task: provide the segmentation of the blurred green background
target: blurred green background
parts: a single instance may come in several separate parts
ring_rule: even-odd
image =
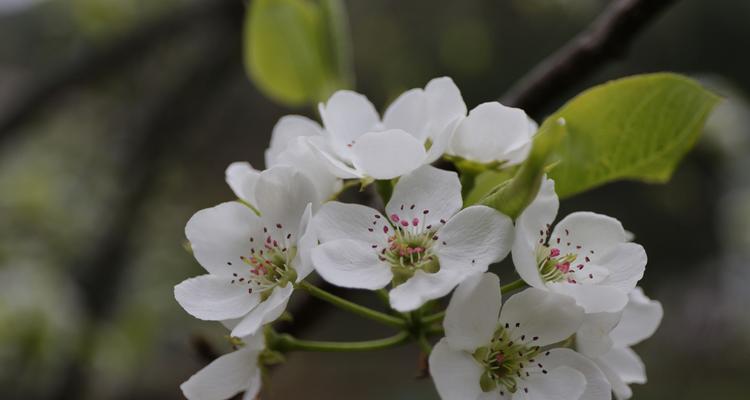
[[[233,197],[223,180],[223,169],[234,160],[247,160],[260,168],[274,122],[291,112],[314,116],[311,109],[286,109],[263,97],[249,82],[242,68],[241,33],[244,5],[238,0],[0,0],[0,399],[179,399],[179,384],[208,362],[213,353],[230,351],[221,326],[189,317],[174,300],[171,288],[180,281],[203,271],[184,249],[183,226],[193,212]],[[681,0],[644,31],[628,52],[570,92],[550,100],[550,111],[578,91],[611,78],[644,72],[674,71],[697,77],[727,99],[713,115],[701,141],[668,184],[656,186],[625,182],[610,185],[563,202],[561,214],[576,210],[591,210],[617,216],[646,248],[650,260],[643,285],[650,296],[663,302],[666,316],[657,335],[636,349],[646,361],[650,384],[635,387],[635,399],[746,399],[750,362],[750,169],[750,106],[744,97],[750,89],[750,2],[739,0]],[[588,24],[609,2],[601,0],[377,0],[347,0],[358,88],[380,108],[404,89],[423,86],[432,76],[453,76],[470,107],[499,97],[519,77]],[[430,381],[417,379],[418,350],[409,347],[365,354],[292,354],[286,364],[274,369],[263,399],[438,399]],[[309,300],[299,293],[292,308],[297,321],[290,328],[304,339],[373,339],[389,331]],[[347,296],[378,306],[368,293],[338,291]],[[499,267],[502,281],[515,279],[507,265]],[[49,101],[33,102],[41,93]]]

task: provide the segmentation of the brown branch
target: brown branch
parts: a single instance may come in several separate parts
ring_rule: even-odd
[[[522,108],[532,115],[539,114],[550,101],[575,85],[600,68],[607,62],[622,56],[637,35],[662,12],[677,0],[615,0],[605,10],[587,29],[576,36],[568,43],[540,63],[525,76],[518,81],[500,100],[505,104]]]
[[[195,2],[188,7],[174,11],[153,21],[145,23],[126,34],[101,47],[89,49],[62,66],[41,77],[6,110],[0,114],[0,147],[11,139],[22,125],[43,109],[58,95],[81,84],[93,81],[122,69],[141,59],[144,53],[159,45],[162,41],[201,24],[225,20],[243,11],[239,0],[205,0]]]

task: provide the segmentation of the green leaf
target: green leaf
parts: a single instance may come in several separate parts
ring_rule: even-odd
[[[719,98],[703,88],[696,82],[683,76],[669,73],[658,73],[625,78],[609,82],[586,91],[571,100],[548,119],[555,120],[562,118],[566,121],[568,134],[554,153],[559,161],[549,174],[555,180],[557,193],[561,197],[567,197],[617,179],[632,179],[650,182],[665,182],[670,178],[678,163],[695,143],[711,110],[717,105]]]
[[[348,87],[351,77],[349,65],[348,38],[343,7],[338,0],[254,0],[248,9],[244,30],[244,57],[245,67],[251,79],[262,92],[271,98],[286,105],[299,105],[324,100],[335,90]]]
[[[510,168],[509,169],[495,170],[489,169],[478,174],[474,179],[473,185],[468,192],[464,200],[464,207],[466,207],[477,203],[485,196],[496,187],[511,178],[516,171],[516,169]],[[466,175],[462,174],[462,179]]]
[[[328,67],[333,73],[334,78],[338,80],[341,87],[353,87],[354,81],[354,71],[350,36],[349,31],[348,20],[345,7],[342,0],[321,0],[321,5],[324,39],[322,43],[325,56],[324,60],[328,62]]]

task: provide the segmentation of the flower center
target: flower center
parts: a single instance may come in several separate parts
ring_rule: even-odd
[[[253,236],[249,240],[252,245],[247,256],[240,256],[241,261],[250,268],[244,273],[233,273],[232,284],[242,284],[247,285],[248,294],[259,293],[263,301],[269,296],[274,288],[278,286],[285,287],[287,283],[296,281],[297,275],[292,263],[296,256],[297,249],[291,240],[291,232],[277,240],[264,228],[265,238],[260,246]],[[277,223],[277,228],[281,231],[281,225]]]
[[[537,253],[537,261],[541,277],[546,282],[559,282],[565,280],[566,276],[571,273],[571,264],[579,257],[574,253],[562,254],[558,248],[552,248],[545,246],[539,246]],[[571,283],[576,283],[573,277],[566,277],[571,280]]]
[[[540,237],[536,252],[536,259],[539,271],[543,281],[548,283],[565,282],[572,284],[589,283],[595,283],[604,278],[604,271],[596,267],[588,267],[594,254],[593,250],[586,250],[582,244],[572,242],[569,230],[565,229],[563,237],[551,237],[547,240],[550,230],[549,225],[546,232],[540,230]]]
[[[432,251],[433,242],[438,239],[432,226],[424,226],[424,221],[417,217],[408,220],[393,214],[390,219],[394,228],[388,238],[386,247],[380,249],[379,254],[380,259],[389,263],[394,277],[393,282],[394,286],[401,284],[413,276],[419,270],[429,273],[433,273],[439,271],[439,264],[437,256]],[[388,230],[383,230],[388,234]]]
[[[525,336],[520,340],[513,341],[508,323],[505,327],[501,326],[497,329],[489,345],[477,349],[473,355],[476,361],[480,363],[485,370],[480,379],[480,386],[485,393],[500,388],[500,394],[504,396],[505,392],[514,393],[518,390],[519,381],[529,376],[527,369],[531,366],[541,367],[544,374],[548,372],[534,359],[540,355],[541,351],[540,346],[530,346],[524,342]]]

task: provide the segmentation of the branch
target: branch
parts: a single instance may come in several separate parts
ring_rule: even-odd
[[[191,6],[170,13],[149,23],[145,23],[119,38],[101,47],[89,49],[62,66],[39,78],[27,92],[19,95],[19,99],[0,115],[0,147],[11,139],[17,132],[19,127],[30,120],[38,112],[45,108],[56,96],[76,86],[102,77],[126,67],[142,59],[142,54],[157,46],[164,40],[203,23],[225,20],[243,11],[239,0],[206,0],[194,2]]]
[[[545,59],[514,85],[500,100],[505,104],[522,108],[532,115],[540,113],[550,101],[600,68],[607,62],[622,56],[637,35],[662,12],[677,0],[615,0],[605,10],[587,29],[576,36],[560,49]]]

